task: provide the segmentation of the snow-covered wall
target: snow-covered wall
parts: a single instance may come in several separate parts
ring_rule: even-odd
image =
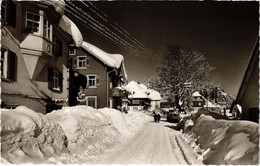
[[[256,123],[248,121],[234,120],[215,119],[211,116],[202,114],[199,116],[195,115],[189,118],[185,118],[183,124],[184,137],[194,148],[194,150],[202,154],[204,164],[221,164],[236,165],[238,164],[243,165],[258,164],[259,154],[259,150],[258,146],[259,142],[259,125]]]

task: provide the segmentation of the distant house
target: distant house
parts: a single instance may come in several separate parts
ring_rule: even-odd
[[[194,92],[192,95],[191,100],[192,104],[191,102],[192,108],[195,112],[196,111],[204,106],[206,102],[206,99],[198,92]]]
[[[239,104],[235,104],[233,107],[232,113],[232,117],[236,119],[241,119],[242,117],[242,108]]]
[[[143,84],[138,83],[134,81],[130,81],[126,86],[123,86],[123,89],[129,92],[128,99],[129,99],[129,103],[128,106],[129,110],[151,110],[155,109],[156,107],[160,108],[160,104],[161,98],[160,93],[154,90],[149,89]]]
[[[80,46],[82,42],[82,37],[79,31],[73,22],[63,15],[64,12],[65,2],[61,1],[2,1],[1,6],[1,101],[2,99],[1,107],[13,108],[20,105],[24,105],[38,112],[47,113],[64,105],[68,100],[68,72],[69,68],[68,63],[68,45],[72,44]],[[73,26],[74,31],[71,30]]]
[[[146,90],[143,89],[137,82],[133,81],[132,81],[127,84],[127,85],[123,87],[125,90],[129,92],[128,98],[129,100],[128,108],[130,111],[133,110],[137,110],[148,109],[148,108],[150,105]]]
[[[109,54],[95,46],[91,44],[84,41],[81,47],[77,47],[71,46],[70,53],[69,51],[72,70],[75,73],[79,73],[82,79],[79,79],[79,81],[73,81],[76,83],[71,83],[70,88],[71,93],[70,98],[76,98],[80,85],[84,89],[83,91],[85,102],[80,103],[95,108],[104,108],[102,107],[116,108],[116,104],[112,96],[112,92],[115,87],[121,87],[127,80],[127,76],[126,71],[124,65],[124,59],[122,55],[118,54]],[[69,105],[75,105],[79,103],[72,103]],[[83,81],[83,83],[80,82]]]
[[[222,114],[221,109],[222,111],[222,107],[218,104],[215,103],[214,105],[212,102],[208,101],[206,101],[204,106],[203,107],[207,109],[209,111],[214,112],[220,114]]]
[[[154,90],[148,89],[148,99],[150,99],[150,106],[149,108],[151,111],[155,109],[156,108],[160,108],[161,97],[160,93]]]
[[[249,62],[242,82],[238,93],[236,99],[235,103],[240,105],[242,108],[242,119],[251,121],[258,122],[259,118],[259,45],[258,40],[257,38],[255,47]]]

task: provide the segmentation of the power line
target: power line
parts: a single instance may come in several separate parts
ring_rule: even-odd
[[[65,11],[69,12],[71,16],[76,16],[76,18],[83,22],[86,27],[97,32],[98,34],[114,44],[116,44],[121,47],[137,55],[142,55],[145,53],[144,52],[148,53],[148,51],[145,51],[144,48],[141,50],[135,47],[127,41],[121,37],[116,33],[110,29],[105,25],[104,25],[98,21],[89,14],[82,10],[82,8],[80,8],[74,5],[73,3],[69,2],[65,4],[67,5],[66,6]],[[99,14],[97,12],[96,14],[103,20],[107,22],[107,20]],[[134,43],[128,36],[127,39],[131,41],[134,45],[137,45],[137,43]],[[122,33],[117,27],[117,31],[122,34],[126,37],[127,36]],[[90,7],[88,5],[82,2],[86,7]],[[116,28],[115,25],[114,28]],[[75,15],[77,14],[78,16]]]
[[[107,38],[109,36],[115,39],[114,42],[116,42],[122,45],[124,48],[129,50],[129,47],[134,53],[138,54],[142,54],[143,53],[137,50],[131,45],[129,43],[122,39],[116,34],[109,29],[107,27],[100,23],[92,17],[87,13],[85,12],[80,8],[71,3],[70,3],[73,7],[73,8],[68,5],[66,6],[68,7],[76,13],[80,15],[79,17],[83,18],[87,20],[97,28],[102,31],[101,33],[103,36],[105,32]],[[86,15],[82,17],[82,14]],[[80,11],[81,13],[78,12]],[[77,9],[74,9],[75,8]],[[88,17],[85,17],[86,16]]]
[[[126,49],[130,51],[134,53],[141,54],[141,53],[133,49],[133,45],[132,47],[127,43],[123,40],[118,37],[119,36],[113,36],[116,34],[107,31],[107,30],[104,29],[104,26],[97,21],[89,15],[85,13],[83,14],[89,17],[88,18],[84,16],[76,10],[77,8],[79,11],[83,12],[83,11],[74,5],[73,8],[71,6],[67,5],[66,6],[70,8],[70,10],[66,8],[64,9],[72,15],[79,19],[80,20],[85,24],[84,26],[88,25],[89,27],[96,31],[101,35],[105,36],[108,40],[119,45],[125,49]],[[79,15],[80,16],[78,16],[72,13],[75,13]],[[127,47],[131,47],[131,49],[129,50],[129,48]],[[86,21],[87,19],[88,23]],[[74,9],[75,7],[76,9]]]
[[[142,43],[137,40],[132,36],[124,29],[120,26],[114,21],[111,19],[104,13],[89,1],[86,1],[93,7],[98,11],[97,13],[95,10],[90,7],[90,6],[85,3],[84,4],[81,0],[81,2],[97,15],[102,19],[107,22],[109,22],[106,20],[108,20],[113,23],[111,24],[110,22],[110,26],[111,26],[120,33],[133,43],[139,47],[143,50],[148,53],[153,54],[153,52],[142,44]],[[98,13],[99,12],[104,16],[104,17],[103,17]],[[104,18],[105,16],[107,18]]]

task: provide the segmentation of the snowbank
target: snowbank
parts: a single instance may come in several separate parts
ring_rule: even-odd
[[[2,109],[1,124],[2,129],[1,134],[2,138],[1,142],[2,152],[2,163],[16,163],[14,164],[26,163],[71,164],[90,163],[107,150],[115,146],[124,140],[125,138],[133,136],[146,122],[151,120],[151,117],[141,112],[129,112],[128,114],[124,114],[116,110],[106,108],[97,110],[90,107],[85,106],[65,107],[60,110],[57,110],[45,115],[40,114],[33,111],[24,106],[20,106],[14,110]]]
[[[204,164],[225,164],[234,165],[238,164],[245,165],[254,164],[258,164],[259,152],[258,144],[259,142],[259,125],[253,122],[247,121],[215,119],[211,116],[201,114],[198,118],[187,118],[184,122],[184,139],[189,142],[195,151],[202,154]]]
[[[62,128],[55,122],[49,119],[45,116],[30,109],[24,106],[20,106],[13,110],[1,109],[1,148],[2,156],[5,160],[5,162],[18,163],[24,163],[28,162],[33,163],[38,163],[44,162],[48,158],[52,156],[56,156],[67,152],[67,142],[65,134]]]

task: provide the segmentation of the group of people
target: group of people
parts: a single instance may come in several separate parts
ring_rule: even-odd
[[[154,112],[154,122],[157,123],[155,122],[159,123],[160,121],[161,116],[158,110],[156,109]]]

